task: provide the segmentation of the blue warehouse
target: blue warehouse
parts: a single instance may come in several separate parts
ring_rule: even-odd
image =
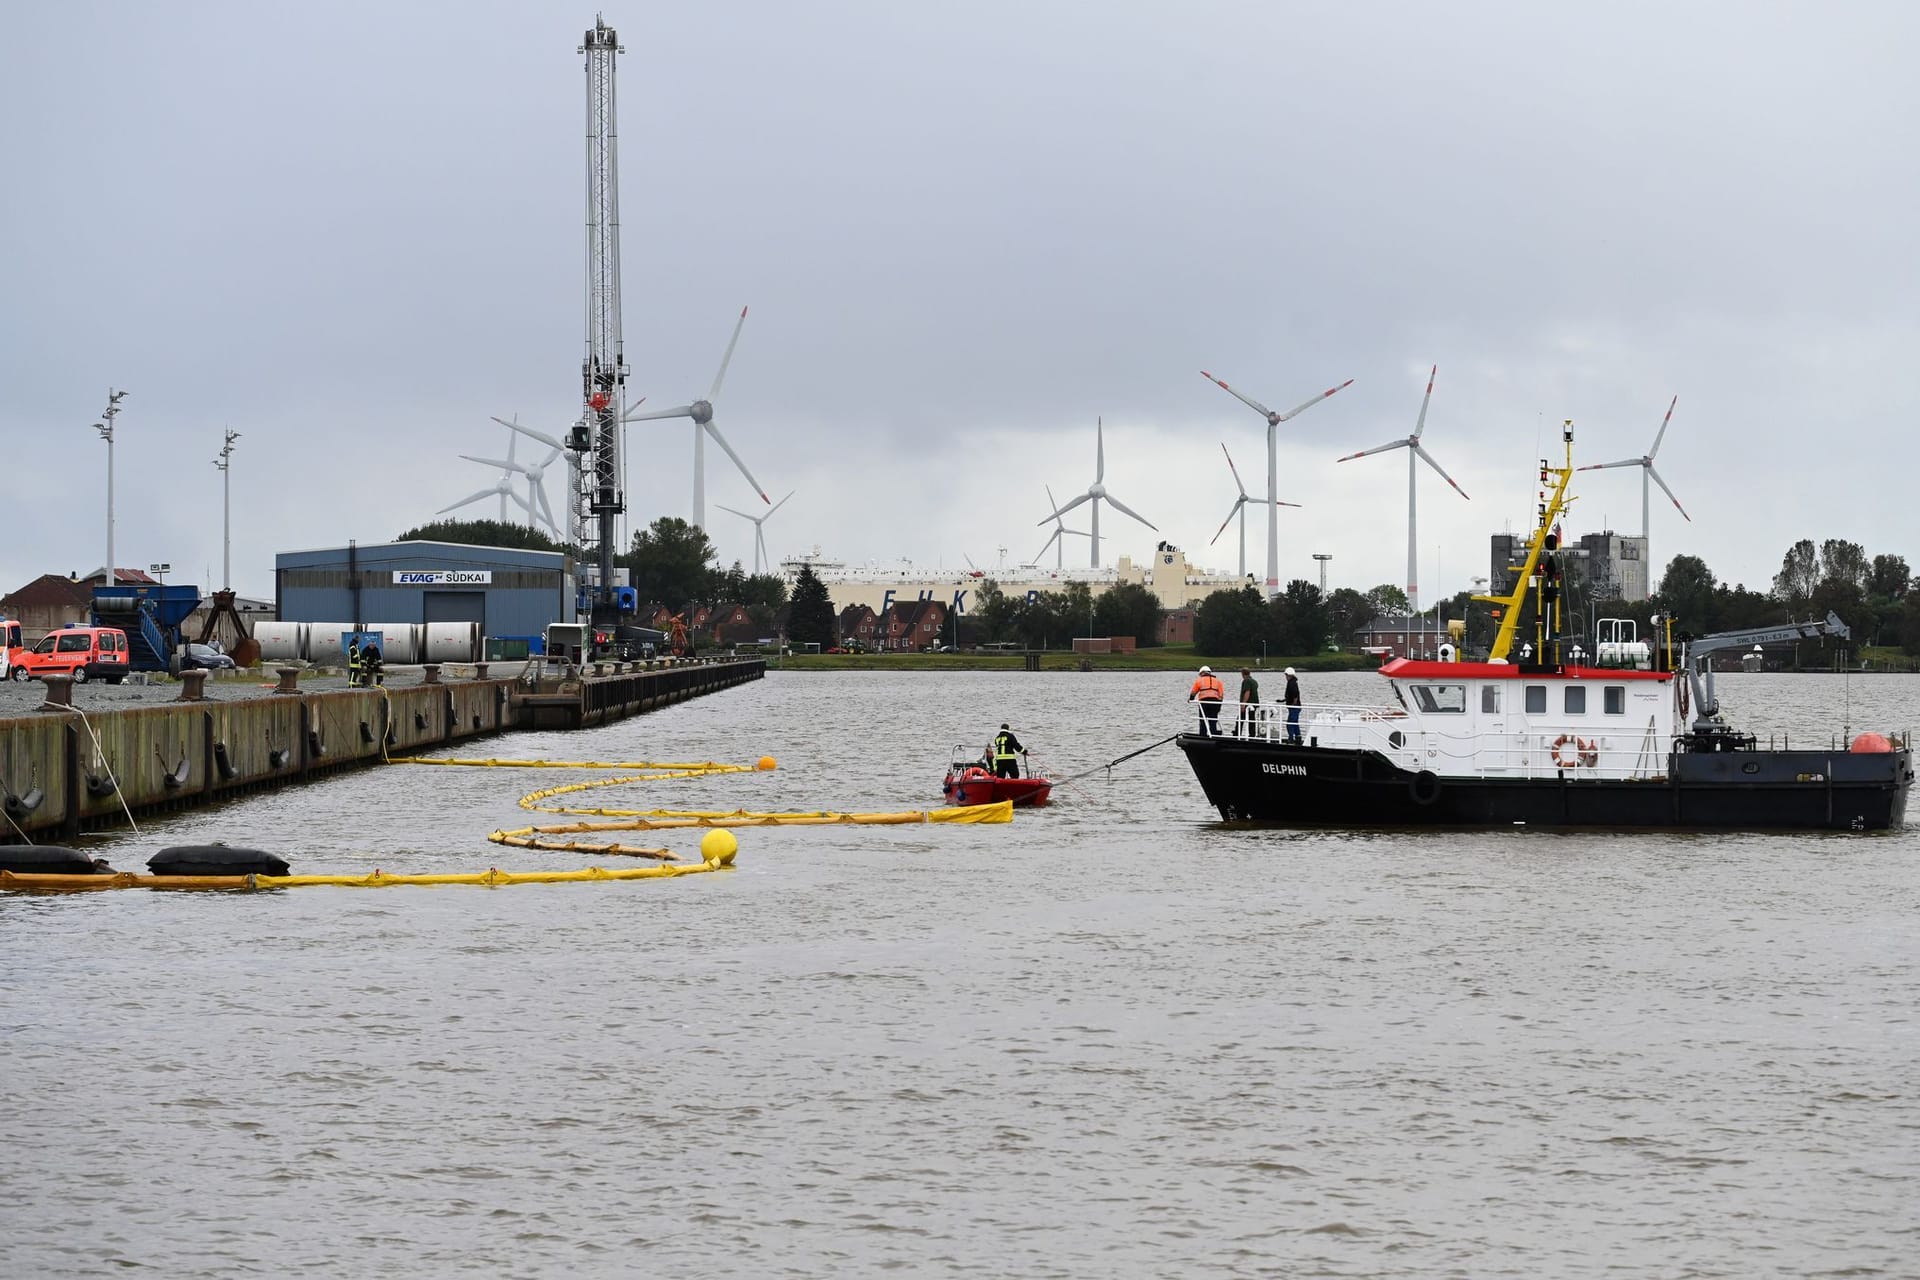
[[[575,620],[575,584],[572,560],[563,553],[429,541],[406,542],[279,553],[276,558],[276,594],[279,620],[290,622],[360,622],[368,624],[476,623],[484,636],[537,638],[551,622]]]

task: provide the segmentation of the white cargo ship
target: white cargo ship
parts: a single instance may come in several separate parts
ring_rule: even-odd
[[[1072,583],[1084,583],[1096,597],[1119,583],[1139,584],[1150,590],[1167,610],[1181,608],[1222,590],[1235,590],[1255,582],[1254,578],[1209,571],[1190,564],[1183,550],[1163,541],[1146,563],[1136,564],[1130,556],[1122,556],[1112,568],[998,564],[990,569],[929,567],[906,561],[852,565],[823,555],[820,548],[782,560],[779,569],[790,587],[804,566],[826,585],[836,611],[863,604],[880,614],[897,601],[938,600],[962,614],[972,612],[981,583],[991,579],[1005,595],[1025,595],[1066,590]]]

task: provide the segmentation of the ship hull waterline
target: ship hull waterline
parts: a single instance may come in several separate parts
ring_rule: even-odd
[[[1543,777],[1447,776],[1401,768],[1374,751],[1185,734],[1177,739],[1206,795],[1223,819],[1293,827],[1496,827],[1871,831],[1903,826],[1908,788],[1914,776],[1909,751],[1850,753],[1839,750],[1746,751],[1673,754],[1665,778],[1642,780],[1595,779],[1570,770]]]

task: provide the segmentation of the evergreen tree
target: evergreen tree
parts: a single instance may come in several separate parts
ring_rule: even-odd
[[[691,604],[710,602],[711,566],[717,555],[703,530],[679,517],[662,516],[649,527],[634,534],[630,551],[618,560],[630,570],[630,580],[641,602],[659,604],[677,612]]]
[[[1208,658],[1249,655],[1259,653],[1267,622],[1267,610],[1260,591],[1250,585],[1237,590],[1215,592],[1204,599],[1196,612],[1194,630],[1196,652]]]
[[[434,541],[472,545],[566,552],[568,548],[536,528],[489,519],[481,520],[439,520],[415,527],[396,536],[396,541]]]
[[[1164,612],[1158,598],[1143,585],[1134,583],[1119,583],[1100,596],[1094,607],[1096,633],[1107,636],[1133,636],[1139,648],[1158,645],[1161,622]]]
[[[836,639],[836,616],[826,587],[813,573],[810,566],[803,565],[794,585],[788,624],[788,641],[792,645],[817,644],[824,649],[832,646]]]

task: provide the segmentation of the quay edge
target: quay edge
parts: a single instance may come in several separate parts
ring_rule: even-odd
[[[652,666],[604,664],[575,679],[529,685],[517,679],[482,678],[382,688],[263,694],[230,700],[183,701],[88,712],[49,709],[0,720],[0,844],[124,825],[128,809],[136,816],[191,807],[382,761],[384,754],[409,754],[514,729],[569,729],[600,725],[764,677],[765,661],[758,658]]]

